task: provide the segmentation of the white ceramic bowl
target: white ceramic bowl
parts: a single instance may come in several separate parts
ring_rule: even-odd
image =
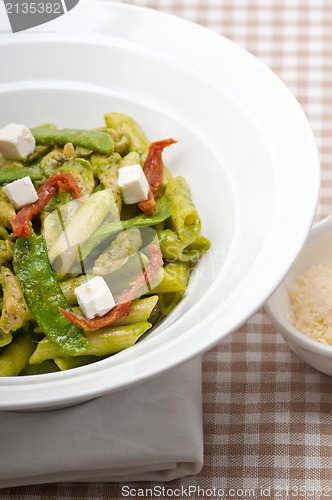
[[[287,276],[282,282],[265,306],[266,312],[275,326],[280,332],[292,350],[302,359],[308,364],[325,374],[332,375],[332,347],[326,346],[306,336],[293,327],[291,323],[290,304],[288,289],[294,286],[298,277],[310,268],[314,264],[319,264],[331,268],[332,264],[331,247],[332,249],[332,216],[330,216],[314,226],[310,234],[307,243],[299,255]]]
[[[212,242],[212,248],[199,264],[182,303],[157,329],[136,346],[106,360],[66,372],[0,380],[0,409],[33,409],[72,404],[132,385],[163,372],[210,348],[244,323],[265,301],[285,275],[305,241],[315,213],[319,189],[319,161],[312,133],[301,108],[282,82],[258,60],[231,42],[197,25],[150,10],[108,2],[81,0],[78,6],[64,17],[27,34],[1,34],[0,39],[0,57],[3,69],[0,76],[0,126],[10,122],[21,122],[30,126],[47,121],[69,127],[91,127],[101,123],[104,112],[118,111],[130,114],[140,123],[151,141],[172,136],[180,141],[176,146],[165,151],[165,162],[174,174],[182,174],[187,178],[203,222],[203,232]]]

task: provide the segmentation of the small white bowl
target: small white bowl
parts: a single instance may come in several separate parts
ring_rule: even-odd
[[[332,347],[324,345],[308,337],[296,329],[291,325],[290,302],[290,298],[288,292],[289,287],[294,286],[298,277],[310,268],[314,264],[320,264],[327,267],[332,268],[332,217],[331,215],[314,226],[309,235],[307,243],[297,258],[289,273],[265,305],[265,309],[269,317],[274,325],[279,331],[291,349],[302,359],[308,364],[323,373],[332,376]]]

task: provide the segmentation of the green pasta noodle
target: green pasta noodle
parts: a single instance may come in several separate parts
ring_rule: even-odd
[[[120,215],[122,206],[122,201],[119,190],[118,185],[118,174],[119,164],[121,160],[121,156],[117,153],[115,153],[108,157],[99,154],[95,154],[91,156],[91,162],[92,168],[95,174],[99,180],[103,188],[107,189],[111,189],[113,194],[115,205],[117,209],[119,215]]]
[[[7,230],[0,222],[0,238],[1,240],[5,240],[9,239],[9,234]]]
[[[0,221],[1,225],[7,228],[11,228],[10,219],[11,219],[15,218],[16,214],[15,210],[13,206],[2,192],[0,192]]]
[[[132,324],[136,324],[144,322],[149,320],[151,314],[158,301],[158,295],[154,295],[152,296],[140,299],[136,299],[132,302],[130,312],[127,316],[124,316],[112,324],[115,326],[124,326]]]
[[[0,328],[0,348],[5,346],[7,345],[12,341],[12,337],[11,333],[6,333],[2,330]]]
[[[197,262],[210,247],[210,242],[204,236],[199,236],[195,241],[188,245],[188,244],[181,241],[177,233],[169,229],[164,230],[157,230],[158,239],[163,256],[167,259],[172,260],[177,260],[185,262]]]
[[[100,356],[87,355],[87,356],[68,357],[64,357],[54,358],[53,363],[59,370],[63,371],[83,366],[93,363],[104,358]],[[39,366],[38,364],[28,365],[34,367]],[[47,363],[49,361],[45,361],[41,364]]]
[[[13,255],[14,244],[12,241],[6,240],[0,240],[0,266],[4,264],[7,264],[11,262]]]
[[[163,270],[162,280],[155,286],[152,285],[152,292],[160,294],[160,293],[175,292],[185,292],[186,286],[182,281],[178,279],[178,277],[172,273],[169,272],[166,265]]]
[[[11,376],[17,376],[24,369],[36,347],[35,338],[33,334],[28,332],[21,332],[0,354],[0,377]]]
[[[152,295],[141,298],[134,299],[131,304],[130,310],[129,314],[125,315],[112,323],[112,326],[121,326],[128,325],[145,321],[149,320],[150,315],[153,309],[157,303],[159,299],[159,295]],[[82,314],[81,308],[77,305],[73,305],[72,308],[73,312],[80,314]],[[38,331],[35,327],[34,332]]]
[[[89,349],[85,351],[84,355],[102,356],[114,354],[134,345],[140,336],[142,336],[151,326],[151,324],[145,321],[140,323],[126,326],[115,326],[105,327],[94,332],[87,332],[86,335],[90,345]],[[30,364],[40,363],[48,359],[67,357],[66,353],[54,345],[50,340],[46,338],[39,342],[37,347],[33,354],[29,360]]]
[[[27,320],[31,319],[31,315],[21,289],[18,279],[9,268],[2,266],[0,269],[0,283],[3,293],[3,306],[0,321],[0,329],[5,333],[14,332],[20,329]]]
[[[77,299],[74,292],[77,287],[82,285],[84,283],[89,279],[89,276],[83,275],[78,277],[67,280],[60,283],[60,287],[67,301],[70,306],[74,306],[77,305]],[[93,277],[92,275],[91,278]]]
[[[140,164],[140,157],[138,153],[136,152],[129,152],[121,161],[119,167],[122,168],[129,166],[135,165],[136,164]]]
[[[20,373],[19,375],[22,376],[26,376],[37,375],[47,373],[59,372],[60,370],[56,364],[51,360],[47,360],[42,363],[33,365],[27,364]]]
[[[166,187],[166,195],[172,195],[171,200],[171,217],[174,228],[182,242],[189,244],[196,240],[200,233],[201,229],[201,220],[191,198],[189,187],[187,183],[183,177],[179,176],[169,181]]]
[[[71,173],[76,179],[77,183],[81,190],[81,196],[89,195],[94,191],[95,183],[93,173],[91,165],[86,159],[77,158],[70,161],[68,161],[57,170],[57,173]],[[57,197],[60,203],[67,203],[71,198],[72,200],[72,195],[66,192],[59,190]]]
[[[149,142],[140,126],[136,122],[133,118],[121,113],[114,113],[108,113],[104,116],[107,127],[114,129],[124,135],[129,139],[129,145],[130,151],[135,151],[141,154],[147,151],[149,146]]]
[[[62,156],[62,150],[59,148],[55,148],[47,154],[41,159],[40,164],[40,168],[45,177],[49,177],[54,173],[57,171],[57,170],[61,165],[63,157]]]
[[[165,316],[169,314],[178,304],[182,299],[189,280],[190,267],[190,263],[186,262],[170,262],[165,266],[165,270],[182,284],[184,290],[174,291],[167,291],[159,294],[159,306],[161,313]]]

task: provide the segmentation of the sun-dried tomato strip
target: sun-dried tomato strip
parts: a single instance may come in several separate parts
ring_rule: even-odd
[[[166,140],[159,141],[150,144],[147,157],[144,163],[143,170],[146,177],[150,186],[150,190],[148,199],[137,204],[144,213],[152,214],[154,210],[153,200],[159,186],[163,180],[163,170],[162,153],[164,148],[178,142],[172,139],[168,139]]]
[[[149,191],[147,200],[138,203],[139,208],[145,213],[151,215],[154,213],[155,205],[156,204],[154,196],[151,190],[151,188]]]
[[[134,285],[128,290],[124,290],[116,299],[116,306],[103,316],[90,319],[82,315],[60,308],[60,310],[71,322],[84,329],[93,331],[108,325],[119,319],[125,315],[129,314],[132,300],[135,298],[138,292],[146,283],[150,283],[155,276],[159,268],[163,263],[162,255],[158,246],[156,245],[150,245],[149,249],[151,256],[149,263],[143,273],[140,274],[135,281]]]
[[[104,316],[91,319],[77,313],[71,311],[67,311],[61,308],[60,307],[60,311],[66,316],[69,321],[83,329],[93,331],[101,328],[110,324],[128,314],[129,314],[131,305],[131,300],[125,303],[119,304],[114,307],[107,313]]]
[[[76,179],[69,173],[64,173],[62,174],[54,174],[44,182],[44,184],[38,189],[38,200],[35,202],[25,206],[19,211],[15,218],[10,220],[15,236],[29,237],[30,233],[29,222],[33,216],[40,212],[45,207],[59,187],[63,190],[72,192],[75,198],[79,198],[81,189],[78,185]]]
[[[159,141],[150,144],[147,157],[144,163],[143,170],[146,177],[149,183],[152,193],[155,194],[159,185],[163,182],[163,170],[162,153],[165,147],[166,147],[178,142],[172,139],[168,139],[166,140]]]

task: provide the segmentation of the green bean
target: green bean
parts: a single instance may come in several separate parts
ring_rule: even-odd
[[[114,143],[114,151],[122,156],[123,156],[129,152],[130,142],[129,137],[128,137],[120,130],[117,131],[111,128],[105,127],[101,127],[94,129],[96,130],[107,133],[111,136]]]
[[[30,129],[35,139],[37,144],[57,144],[64,145],[70,142],[75,146],[79,146],[99,152],[107,154],[113,153],[114,149],[114,145],[110,135],[102,132],[76,129],[68,129],[56,130],[45,127],[38,127]]]
[[[7,184],[22,178],[29,176],[33,180],[39,180],[43,178],[43,175],[39,167],[25,167],[15,162],[13,165],[0,169],[0,184]]]

